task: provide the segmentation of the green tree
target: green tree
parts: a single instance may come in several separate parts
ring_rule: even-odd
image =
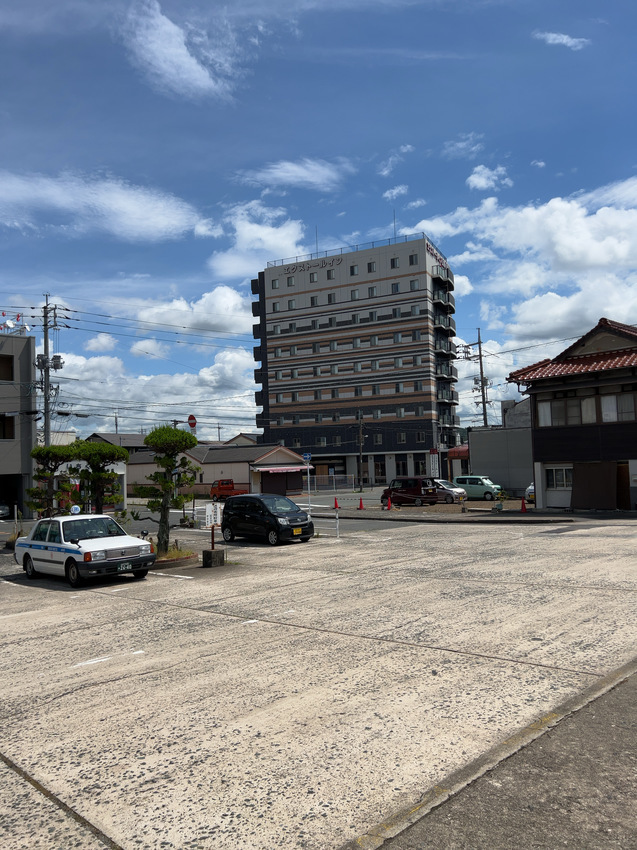
[[[113,472],[108,468],[116,463],[128,461],[128,451],[123,447],[105,443],[97,443],[85,441],[77,441],[71,446],[74,450],[74,459],[83,461],[85,466],[73,467],[71,471],[78,477],[82,486],[83,499],[91,501],[94,505],[97,514],[103,513],[105,501],[112,501],[120,492],[117,473]]]
[[[26,493],[29,497],[28,506],[42,516],[53,516],[66,511],[69,505],[78,503],[80,499],[79,493],[76,488],[67,471],[60,472],[61,467],[72,462],[75,458],[73,444],[67,445],[40,446],[33,449],[31,453],[37,464],[34,476],[38,486],[28,489]]]
[[[155,454],[154,460],[159,470],[146,477],[152,484],[135,486],[135,494],[146,499],[148,509],[159,514],[159,525],[157,543],[158,555],[165,554],[169,547],[169,509],[183,509],[184,504],[192,499],[192,494],[179,494],[179,488],[193,486],[199,467],[194,466],[187,458],[178,456],[197,445],[197,439],[192,435],[182,430],[166,425],[155,428],[145,437],[144,442]]]

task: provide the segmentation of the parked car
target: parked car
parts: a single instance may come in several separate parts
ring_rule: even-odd
[[[454,478],[454,484],[465,489],[468,499],[476,499],[493,500],[499,496],[501,492],[501,485],[494,484],[487,476],[471,474],[458,476]]]
[[[535,502],[534,481],[525,489],[525,501],[530,502]]]
[[[444,502],[449,504],[466,500],[467,494],[464,489],[455,485],[450,481],[442,479],[434,479],[436,489],[437,499],[438,502]]]
[[[427,476],[401,476],[392,480],[389,485],[381,494],[381,505],[386,506],[390,498],[393,505],[409,505],[418,507],[424,504],[432,505],[437,503],[438,499],[434,480]]]
[[[14,551],[14,558],[24,569],[29,579],[36,578],[39,573],[64,576],[72,587],[79,587],[86,578],[127,573],[138,579],[145,578],[156,557],[149,542],[129,535],[111,516],[96,514],[73,514],[68,516],[42,519],[35,524],[28,535],[17,539]]]
[[[4,501],[0,501],[0,519],[7,519],[11,517],[11,510],[8,504]]]
[[[236,536],[264,538],[272,547],[282,541],[297,540],[307,543],[314,534],[314,526],[307,513],[287,497],[276,494],[265,494],[249,494],[229,497],[224,504],[221,527],[224,540],[230,543]]]

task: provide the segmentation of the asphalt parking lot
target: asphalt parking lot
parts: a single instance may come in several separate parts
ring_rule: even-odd
[[[229,547],[224,567],[153,570],[146,581],[104,582],[73,591],[61,580],[43,579],[30,583],[6,553],[0,556],[0,619],[2,658],[0,840],[3,847],[229,848],[312,848],[371,847],[400,832],[423,797],[530,727],[547,725],[558,707],[605,682],[634,658],[636,630],[633,522],[577,522],[564,526],[489,526],[388,523],[379,530],[355,529],[344,535],[273,548],[247,543]]]

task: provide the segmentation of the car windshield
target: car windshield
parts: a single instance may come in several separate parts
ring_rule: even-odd
[[[452,482],[445,480],[438,480],[437,483],[440,486],[444,488],[454,489],[457,486],[452,483]]]
[[[126,532],[119,524],[109,517],[91,517],[63,522],[64,536],[65,541],[100,538],[107,537],[126,536]]]
[[[274,513],[297,513],[300,509],[296,504],[285,496],[273,495],[261,496],[261,498],[264,504]]]

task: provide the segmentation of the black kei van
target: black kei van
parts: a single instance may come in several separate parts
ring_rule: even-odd
[[[394,478],[381,495],[381,505],[386,506],[390,498],[392,505],[404,505],[421,506],[425,504],[434,505],[438,501],[436,485],[433,479],[427,476],[410,476]]]
[[[273,546],[283,541],[296,540],[307,542],[314,534],[314,527],[309,515],[287,497],[276,494],[262,494],[233,495],[225,501],[221,524],[222,534],[225,541],[230,542],[237,536],[246,537],[254,537],[264,539]]]

